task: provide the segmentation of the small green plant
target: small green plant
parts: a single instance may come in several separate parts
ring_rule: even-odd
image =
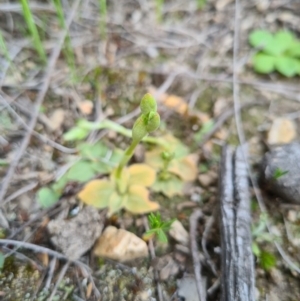
[[[287,77],[292,77],[300,74],[300,40],[296,39],[294,35],[289,31],[278,31],[273,36],[269,31],[265,30],[255,30],[250,33],[249,38],[249,43],[254,47],[260,50],[254,55],[252,59],[254,70],[259,73],[266,74],[270,73],[276,70],[283,75]]]
[[[140,104],[141,114],[135,122],[132,131],[132,141],[130,145],[124,153],[116,169],[111,172],[109,179],[94,180],[88,183],[78,195],[79,199],[85,203],[100,208],[108,208],[108,217],[123,208],[135,214],[141,214],[157,210],[159,206],[158,204],[149,200],[149,192],[147,188],[151,186],[155,181],[156,173],[154,169],[144,164],[134,164],[129,167],[125,167],[133,155],[135,149],[145,136],[154,131],[159,127],[160,121],[160,117],[157,111],[157,105],[155,100],[150,94],[146,94],[142,99]]]
[[[158,240],[164,243],[168,243],[168,239],[166,235],[166,232],[170,230],[172,223],[177,219],[173,219],[168,221],[162,221],[161,216],[159,212],[155,213],[151,213],[148,215],[148,219],[150,226],[150,230],[149,230],[143,235],[143,239],[147,241],[152,238],[157,237]]]
[[[283,176],[288,173],[288,171],[284,171],[279,168],[276,168],[273,175],[273,179],[277,180],[278,179],[282,177]]]
[[[266,229],[266,221],[268,217],[264,214],[261,214],[258,223],[254,224],[253,223],[252,230],[252,250],[253,254],[257,257],[259,265],[266,271],[268,271],[273,267],[276,265],[276,257],[271,253],[262,249],[260,246],[262,243],[266,243],[273,242],[276,238],[278,241],[278,238],[273,235],[270,234]]]
[[[34,46],[39,55],[40,58],[43,63],[47,63],[47,57],[41,41],[40,37],[29,6],[28,0],[21,0],[23,15],[29,31],[33,41]]]
[[[198,172],[195,155],[191,154],[188,148],[181,143],[178,139],[170,135],[163,136],[166,145],[162,146],[160,145],[156,146],[150,151],[146,152],[145,159],[145,163],[154,168],[158,172],[156,181],[152,187],[152,191],[161,192],[169,197],[176,195],[182,195],[185,182],[186,183],[196,179]]]

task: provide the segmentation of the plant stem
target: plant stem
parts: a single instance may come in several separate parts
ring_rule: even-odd
[[[121,178],[121,174],[124,167],[128,162],[133,155],[136,147],[140,141],[132,141],[131,145],[127,148],[124,154],[122,159],[117,168],[116,174],[116,178],[119,179]]]
[[[109,129],[114,131],[126,137],[132,138],[132,131],[128,129],[127,129],[119,124],[114,122],[110,120],[105,120],[97,124],[99,125],[95,128],[100,129]],[[162,139],[154,137],[147,136],[143,138],[142,141],[149,143],[156,144],[164,146],[166,146],[166,144]]]

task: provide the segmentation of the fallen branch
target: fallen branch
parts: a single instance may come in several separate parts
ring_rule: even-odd
[[[254,275],[254,261],[251,246],[251,231],[250,226],[251,222],[250,207],[250,201],[247,172],[247,166],[243,156],[244,151],[242,146],[238,147],[235,153],[230,147],[224,146],[222,153],[222,158],[220,172],[220,212],[221,242],[222,254],[221,252],[222,266],[222,274],[221,278],[222,292],[222,301],[254,301],[254,284],[255,280]]]

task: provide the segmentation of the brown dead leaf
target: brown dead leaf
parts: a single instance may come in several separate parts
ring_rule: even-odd
[[[78,103],[78,107],[82,113],[86,115],[90,115],[92,113],[94,105],[92,101],[88,100],[83,100],[85,101],[81,101]]]

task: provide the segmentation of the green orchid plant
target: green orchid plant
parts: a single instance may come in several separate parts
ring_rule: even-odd
[[[169,197],[176,195],[182,195],[185,183],[196,180],[198,172],[196,163],[197,159],[195,155],[190,153],[188,148],[185,146],[177,139],[171,135],[167,135],[163,137],[167,146],[163,146],[159,145],[146,153],[144,162],[156,170],[158,174],[155,182],[151,188],[153,191],[160,192]]]
[[[78,194],[79,199],[83,202],[101,209],[108,208],[108,217],[124,208],[128,211],[135,214],[141,214],[151,212],[159,209],[159,204],[149,200],[149,192],[147,188],[151,186],[155,182],[156,176],[156,170],[147,165],[143,164],[134,164],[129,167],[126,166],[133,155],[136,147],[148,134],[154,131],[159,127],[160,121],[160,117],[157,111],[157,105],[155,99],[150,94],[146,94],[142,99],[140,104],[141,114],[135,122],[132,131],[132,141],[130,145],[124,153],[117,168],[112,171],[109,178],[105,179],[99,179],[90,181]]]

